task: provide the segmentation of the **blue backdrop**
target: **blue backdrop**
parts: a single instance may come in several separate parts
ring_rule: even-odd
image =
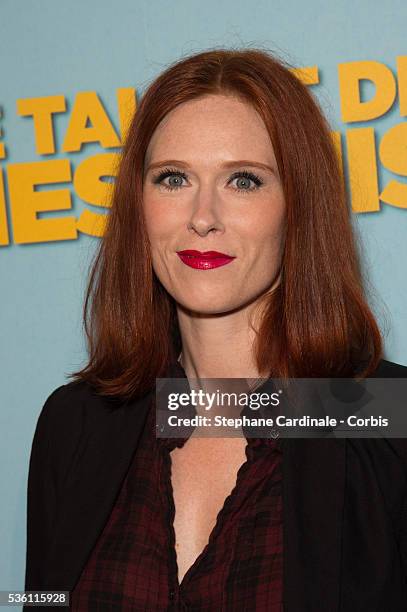
[[[328,3],[315,0],[258,0],[251,4],[237,0],[195,2],[191,0],[135,2],[131,0],[74,0],[66,1],[2,0],[0,18],[1,72],[0,107],[0,231],[1,325],[0,413],[2,437],[0,467],[2,502],[0,509],[0,589],[24,589],[26,486],[30,447],[36,422],[45,399],[53,389],[66,381],[65,374],[79,367],[85,359],[81,315],[87,267],[102,227],[107,184],[97,180],[118,153],[126,117],[149,82],[171,62],[189,53],[215,47],[258,46],[279,53],[297,67],[308,67],[315,83],[310,85],[327,113],[343,157],[345,176],[352,186],[353,220],[363,243],[364,263],[371,285],[370,300],[385,334],[386,358],[407,365],[406,285],[405,262],[407,258],[407,51],[405,40],[407,4],[401,1]]]

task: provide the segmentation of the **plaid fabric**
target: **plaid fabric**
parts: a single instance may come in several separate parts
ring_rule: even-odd
[[[207,545],[185,575],[180,586],[178,581],[173,522],[175,511],[171,480],[171,451],[175,446],[182,447],[187,439],[159,439],[155,433],[155,411],[153,403],[140,442],[109,518],[71,595],[71,609],[77,611],[183,611],[258,611],[279,612],[283,610],[282,598],[283,562],[281,471],[282,450],[277,439],[247,438],[246,460],[238,470],[236,485],[219,513]]]

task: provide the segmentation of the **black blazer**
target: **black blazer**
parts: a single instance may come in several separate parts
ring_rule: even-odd
[[[303,439],[284,438],[283,453],[284,612],[406,612],[407,606],[407,439],[335,438]],[[73,590],[89,556],[108,518],[138,443],[153,391],[138,401],[122,402],[117,406],[95,394],[87,384],[71,382],[58,388],[49,396],[39,416],[31,450],[28,485],[27,549],[25,590]],[[407,367],[382,360],[374,377],[407,377]]]

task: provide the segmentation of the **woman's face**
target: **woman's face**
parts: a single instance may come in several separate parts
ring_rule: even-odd
[[[272,144],[264,123],[252,106],[231,96],[209,95],[182,104],[169,113],[155,130],[146,153],[143,198],[144,211],[151,248],[153,267],[158,278],[177,303],[194,312],[205,314],[225,313],[246,306],[278,284],[278,275],[284,240],[285,202]],[[185,256],[181,258],[177,253],[186,250],[205,252],[214,251],[233,257],[233,259],[202,260]]]

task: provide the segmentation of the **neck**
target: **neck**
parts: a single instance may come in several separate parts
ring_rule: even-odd
[[[182,344],[182,350],[179,360],[188,378],[244,378],[248,379],[261,378],[266,375],[259,372],[254,357],[253,348],[257,333],[259,320],[258,311],[254,304],[250,307],[219,315],[204,315],[186,310],[182,307],[177,307],[178,320]]]

